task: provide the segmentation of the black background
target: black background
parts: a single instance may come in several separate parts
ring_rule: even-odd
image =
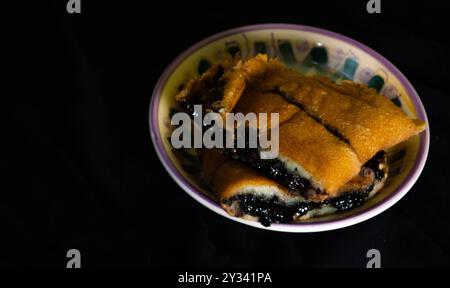
[[[83,267],[338,267],[365,267],[367,250],[373,248],[381,250],[383,267],[414,266],[450,266],[449,129],[448,115],[450,50],[448,44],[447,9],[436,1],[382,1],[382,15],[369,15],[365,9],[367,1],[283,1],[227,2],[117,1],[82,1],[82,15],[68,15],[65,1],[36,1],[32,4],[22,2],[6,14],[3,63],[6,94],[2,100],[7,118],[2,132],[2,161],[3,187],[0,192],[0,266],[16,266],[65,267],[67,249],[74,248],[81,250]],[[205,37],[226,29],[244,25],[271,22],[295,23],[321,27],[352,37],[379,52],[394,63],[411,81],[421,97],[428,112],[432,137],[429,157],[424,172],[409,193],[391,209],[366,222],[336,231],[310,234],[291,234],[264,231],[230,221],[204,208],[179,188],[162,167],[152,146],[148,126],[148,109],[152,90],[163,69],[184,49]]]

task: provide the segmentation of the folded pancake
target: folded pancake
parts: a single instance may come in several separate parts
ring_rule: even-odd
[[[352,148],[331,133],[322,125],[310,117],[304,111],[299,111],[290,119],[281,125],[279,133],[281,140],[279,144],[279,159],[283,162],[288,169],[296,171],[304,178],[308,179],[314,188],[324,192],[330,196],[336,195],[339,188],[359,173],[362,165]]]
[[[305,200],[300,196],[291,194],[284,188],[273,181],[260,175],[240,162],[230,159],[224,162],[220,150],[208,149],[203,155],[203,159],[204,171],[208,171],[208,167],[215,166],[214,171],[210,177],[209,184],[219,200],[221,205],[228,214],[237,217],[241,217],[251,220],[259,220],[264,226],[269,226],[271,222],[291,222],[295,213],[291,213],[286,207],[291,204]],[[269,202],[274,205],[270,207],[269,203],[264,204],[264,202]],[[275,203],[280,203],[277,208]]]
[[[228,58],[220,64],[216,64],[210,67],[207,71],[197,78],[190,80],[180,92],[176,96],[176,101],[185,109],[193,115],[194,105],[202,105],[204,112],[218,112],[223,116],[232,110],[236,104],[245,88],[247,80],[256,77],[261,77],[267,67],[267,55],[259,55],[246,61]]]
[[[228,158],[221,150],[213,149],[203,150],[202,156],[203,168],[206,179],[220,204],[228,214],[246,219],[259,221],[265,226],[269,226],[272,222],[283,223],[306,219],[339,211],[346,211],[359,206],[368,198],[372,197],[382,188],[388,172],[382,166],[386,167],[386,157],[382,154],[372,161],[370,165],[366,165],[356,177],[343,186],[348,188],[339,195],[322,201],[312,201],[300,195],[289,192],[286,188],[256,172],[239,161]]]
[[[231,154],[236,158],[246,163],[264,175],[287,187],[292,192],[296,192],[313,199],[323,199],[336,195],[341,187],[360,172],[362,166],[357,156],[349,145],[341,141],[331,133],[322,125],[297,107],[289,103],[278,94],[267,92],[261,92],[251,89],[246,89],[234,111],[243,113],[254,112],[280,112],[279,143],[279,153],[277,158],[268,160],[260,159],[258,151],[254,149],[233,149],[227,152]]]
[[[274,60],[267,62],[268,67],[264,76],[257,78],[251,78],[252,86],[256,89],[278,93],[290,102],[296,104],[309,115],[319,121],[331,132],[352,146],[362,163],[364,163],[373,157],[377,152],[391,147],[424,130],[426,125],[420,120],[412,120],[402,111],[382,95],[375,93],[370,89],[360,89],[364,86],[355,86],[351,89],[327,82],[322,81],[314,77],[307,77],[282,66]],[[351,96],[347,94],[349,90],[353,90]]]
[[[296,198],[303,198],[300,196],[293,195],[280,185],[269,179],[259,174],[241,163],[226,156],[221,150],[215,149],[208,149],[205,153],[202,161],[204,166],[205,171],[207,171],[209,167],[214,166],[213,172],[210,176],[209,181],[213,189],[218,192],[219,199],[223,200],[236,195],[236,193],[246,193],[249,191],[253,194],[267,197],[275,195],[287,202]]]

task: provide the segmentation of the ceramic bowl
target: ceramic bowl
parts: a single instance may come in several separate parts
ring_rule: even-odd
[[[421,100],[412,85],[400,71],[384,57],[361,43],[340,34],[313,27],[285,24],[263,24],[236,28],[222,32],[202,40],[186,50],[173,61],[162,74],[154,89],[149,110],[149,120],[151,137],[156,151],[164,167],[181,188],[196,200],[216,213],[235,221],[259,228],[289,232],[315,232],[341,228],[361,222],[373,217],[391,207],[406,194],[417,180],[425,164],[429,147],[429,129],[388,150],[388,158],[390,170],[388,179],[384,188],[374,197],[355,209],[347,212],[330,215],[290,224],[273,224],[269,227],[265,227],[258,223],[229,216],[218,204],[202,180],[202,173],[199,161],[194,151],[172,148],[169,139],[173,128],[170,124],[170,116],[178,111],[174,98],[183,83],[205,71],[210,65],[221,61],[226,53],[234,54],[240,53],[243,58],[266,52],[270,57],[276,57],[288,66],[308,75],[322,74],[336,81],[347,79],[366,84],[383,94],[410,116],[427,121],[427,116]]]

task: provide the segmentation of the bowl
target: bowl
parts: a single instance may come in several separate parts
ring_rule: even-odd
[[[384,188],[375,196],[356,209],[342,213],[329,215],[289,224],[273,224],[267,228],[259,223],[230,216],[218,204],[203,181],[200,163],[194,152],[187,149],[173,149],[169,141],[171,132],[170,115],[178,111],[174,98],[183,83],[203,72],[214,63],[220,62],[226,53],[233,54],[239,53],[243,58],[266,52],[270,57],[277,57],[288,66],[308,75],[321,74],[335,81],[346,79],[366,84],[384,95],[411,117],[422,119],[428,123],[424,107],[416,91],[404,75],[388,60],[370,48],[348,37],[319,28],[288,24],[261,24],[232,29],[211,36],[193,45],[176,58],[165,70],[155,86],[151,100],[149,112],[149,121],[151,137],[156,151],[164,167],[179,186],[197,201],[216,213],[235,221],[262,229],[289,232],[317,232],[341,228],[359,223],[375,216],[389,208],[402,198],[411,188],[418,178],[425,164],[429,148],[430,128],[423,132],[388,150],[389,176]]]

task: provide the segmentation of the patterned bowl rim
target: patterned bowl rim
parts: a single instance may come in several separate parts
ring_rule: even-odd
[[[178,185],[182,187],[189,195],[208,208],[225,217],[254,227],[276,231],[291,232],[317,232],[337,229],[353,225],[369,219],[390,208],[408,192],[414,184],[423,170],[428,154],[430,142],[430,127],[420,134],[420,145],[417,158],[414,165],[408,175],[402,182],[398,188],[385,198],[367,209],[341,218],[313,222],[280,224],[275,223],[268,227],[263,226],[257,222],[245,220],[228,215],[216,202],[206,196],[189,182],[177,169],[168,156],[163,145],[158,123],[158,111],[161,94],[167,80],[180,63],[194,52],[210,43],[231,35],[252,31],[273,29],[290,30],[306,32],[311,32],[330,37],[345,42],[362,50],[383,64],[400,82],[405,88],[417,112],[417,116],[428,124],[427,114],[420,98],[414,88],[408,80],[391,62],[375,51],[363,44],[346,36],[327,30],[310,26],[278,23],[243,26],[231,29],[215,34],[200,41],[190,47],[173,60],[160,77],[153,91],[149,109],[149,125],[152,142],[160,160],[165,168]]]

